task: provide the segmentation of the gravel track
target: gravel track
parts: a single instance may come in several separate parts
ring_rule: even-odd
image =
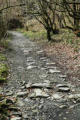
[[[9,78],[9,82],[7,84],[4,88],[4,92],[5,94],[9,94],[12,93],[11,96],[16,96],[18,100],[17,101],[16,106],[18,106],[21,112],[22,116],[22,117],[19,118],[22,120],[72,120],[80,120],[80,104],[78,103],[74,104],[73,101],[68,100],[66,96],[67,96],[70,94],[72,94],[72,91],[62,92],[57,92],[58,87],[57,89],[56,85],[63,84],[67,84],[68,87],[70,87],[70,89],[75,89],[75,86],[71,85],[71,83],[67,83],[66,77],[64,77],[59,69],[60,68],[57,68],[55,63],[50,60],[51,59],[47,57],[42,49],[35,43],[24,37],[21,33],[13,31],[14,32],[10,32],[13,36],[12,40],[10,43],[8,51],[7,49],[7,54],[8,62],[10,66],[11,70],[10,72],[11,74]],[[54,87],[50,89],[42,88],[47,92],[45,93],[49,93],[49,97],[44,97],[42,93],[42,96],[35,97],[31,98],[31,94],[29,94],[30,90],[34,91],[34,89],[43,90],[39,88],[41,86],[38,86],[38,88],[33,87],[35,88],[31,89],[33,88],[27,89],[26,86],[27,84],[42,83],[42,84],[45,82],[49,84],[49,83]],[[55,99],[51,96],[55,94],[63,96],[63,97],[58,96],[57,95]],[[23,92],[23,96],[21,98],[20,94],[22,94],[19,92]],[[25,92],[30,95],[25,95]],[[49,64],[52,63],[51,65]],[[17,120],[19,119],[14,119]]]

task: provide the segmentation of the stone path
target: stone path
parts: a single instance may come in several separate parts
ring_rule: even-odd
[[[72,85],[71,83],[67,82],[66,75],[61,73],[61,71],[56,66],[56,64],[47,57],[42,49],[35,43],[34,43],[27,38],[26,38],[20,33],[13,31],[15,32],[10,32],[13,36],[13,38],[11,42],[10,41],[10,46],[7,52],[8,61],[10,65],[11,70],[10,72],[11,74],[9,78],[9,82],[4,87],[4,91],[3,89],[4,94],[11,98],[9,99],[16,104],[17,112],[13,107],[11,113],[10,120],[72,120],[80,120],[80,106],[79,102],[80,100],[80,96],[79,89],[76,90],[76,86]]]

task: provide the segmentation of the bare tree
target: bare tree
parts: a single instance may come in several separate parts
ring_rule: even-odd
[[[56,26],[55,19],[56,5],[54,2],[54,0],[33,0],[35,1],[31,0],[27,0],[27,4],[26,2],[27,6],[27,14],[28,14],[36,18],[36,20],[37,20],[43,25],[47,32],[47,37],[50,42],[51,39],[51,32],[54,33],[58,33],[57,27]]]
[[[70,16],[73,20],[73,30],[79,30],[80,28],[79,23],[80,25],[80,1],[78,0],[79,1],[75,0],[63,0],[62,3],[63,5],[65,10],[67,11],[69,17]]]

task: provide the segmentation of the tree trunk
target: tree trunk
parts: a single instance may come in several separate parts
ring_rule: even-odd
[[[74,17],[74,30],[79,30],[79,19],[75,19]]]
[[[51,32],[48,28],[47,30],[47,37],[48,41],[51,41],[51,33],[50,35]]]
[[[75,18],[77,10],[76,4],[76,0],[73,0],[74,4],[73,5],[73,9],[74,21],[74,30],[79,30],[79,19],[77,19]]]
[[[52,33],[55,34],[59,34],[59,30],[55,28],[56,29],[51,28]]]

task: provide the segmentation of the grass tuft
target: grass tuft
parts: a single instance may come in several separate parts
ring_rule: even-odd
[[[18,29],[18,31],[22,32],[24,35],[30,38],[35,39],[41,39],[39,38],[47,39],[46,32],[45,30],[39,31],[40,32],[28,31]]]
[[[24,34],[24,36],[28,37],[32,40],[38,42],[36,43],[40,42],[38,43],[43,42],[47,41],[47,35],[45,30],[37,31],[38,32],[34,31],[36,32],[32,31],[27,31],[23,29],[17,29],[18,31]]]

